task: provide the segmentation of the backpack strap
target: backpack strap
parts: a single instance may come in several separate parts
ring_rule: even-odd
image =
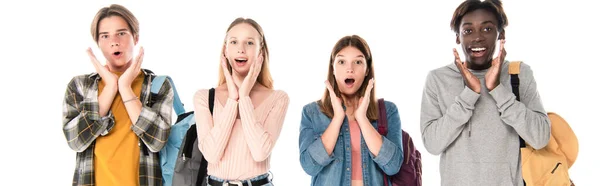
[[[202,186],[204,181],[206,180],[205,178],[207,175],[207,169],[208,163],[204,157],[203,157],[201,161],[197,176],[196,177],[196,186]],[[212,87],[209,91],[209,109],[211,113],[211,115],[213,114],[215,98],[215,89],[213,88]],[[196,137],[198,136],[194,136],[194,139],[198,138]]]
[[[161,88],[164,83],[165,80],[168,80],[171,84],[173,91],[174,94],[173,107],[177,115],[181,115],[181,114],[185,113],[185,111],[184,106],[179,97],[177,90],[173,81],[171,77],[169,76],[158,76],[153,79],[151,87],[151,93],[154,95],[151,97],[156,97]]]
[[[520,101],[520,95],[519,90],[520,80],[518,76],[520,72],[520,67],[521,61],[514,61],[509,63],[509,75],[510,73],[512,91],[515,96],[517,101]],[[524,140],[519,136],[520,148],[525,148],[526,146],[526,144]]]
[[[379,98],[381,99],[378,99],[378,122],[378,131],[381,135],[386,136],[387,134],[388,123],[387,120],[387,116],[384,99],[383,98]]]
[[[516,97],[517,101],[520,101],[520,97],[519,90],[520,81],[518,76],[520,72],[520,67],[521,61],[515,61],[509,63],[509,73],[511,78],[511,82],[512,90],[514,94]]]
[[[387,115],[385,105],[384,99],[383,98],[379,98],[378,101],[378,117],[377,124],[378,122],[377,129],[378,131],[382,136],[386,136],[388,131],[387,129],[388,127]],[[387,174],[382,171],[383,178],[384,182],[384,186],[388,186],[388,182],[389,180]]]
[[[197,130],[193,130],[195,129],[197,124],[193,124],[195,125],[191,125],[186,134],[186,141],[182,144],[185,144],[183,151],[183,156],[187,158],[191,158],[192,154],[194,148],[193,147],[194,142],[197,140]],[[209,91],[209,109],[212,115],[213,112],[215,91],[212,87]]]
[[[215,89],[213,88],[212,87],[209,91],[209,109],[211,113],[211,115],[213,114],[214,106],[215,93]]]

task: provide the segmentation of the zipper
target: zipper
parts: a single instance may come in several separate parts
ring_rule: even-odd
[[[561,164],[559,161],[551,172],[551,174],[554,174],[555,170],[560,166],[558,165],[562,165]]]

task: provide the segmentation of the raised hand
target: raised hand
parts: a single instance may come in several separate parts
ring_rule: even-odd
[[[221,63],[227,86],[229,97],[229,98],[234,100],[238,100],[239,97],[237,87],[232,77],[231,73],[228,69],[227,65],[228,61],[226,57],[223,55],[221,55]]]
[[[370,101],[371,103],[370,96],[371,92],[374,86],[374,80],[375,79],[371,78],[368,83],[368,85],[365,91],[364,96],[360,98],[359,102],[359,106],[356,108],[355,113],[355,117],[357,120],[362,119],[368,119],[367,115],[367,111],[369,106]]]
[[[454,54],[455,58],[455,64],[459,70],[462,76],[466,83],[467,87],[468,87],[475,92],[479,94],[481,90],[481,85],[479,79],[468,70],[465,63],[460,58],[458,53],[456,49],[453,49]]]
[[[330,96],[332,107],[334,111],[334,118],[344,118],[345,116],[345,112],[342,106],[342,103],[340,98],[336,95],[332,86],[329,81],[325,81],[325,84]],[[328,103],[324,103],[322,104],[326,104]]]
[[[488,90],[492,90],[498,86],[502,67],[506,54],[506,52],[504,46],[505,40],[501,40],[500,43],[500,47],[499,52],[497,57],[492,60],[492,63],[490,69],[486,72],[485,79],[485,83],[486,87]]]
[[[143,61],[144,54],[144,50],[141,46],[138,56],[132,61],[130,65],[118,80],[118,82],[120,89],[123,88],[131,88],[132,83],[139,73],[141,69],[141,65]]]
[[[116,88],[117,88],[117,83],[118,76],[115,74],[109,71],[108,67],[104,66],[102,66],[93,53],[91,48],[88,48],[87,51],[88,57],[89,55],[90,60],[94,67],[96,71],[100,76],[107,86],[112,86]]]
[[[258,76],[259,75],[262,68],[263,58],[261,54],[259,54],[254,63],[251,65],[248,73],[244,79],[240,87],[239,94],[240,98],[241,97],[249,96],[250,92],[255,84]]]

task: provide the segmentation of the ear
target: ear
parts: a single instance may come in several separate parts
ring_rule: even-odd
[[[458,32],[456,35],[456,44],[460,44],[461,43],[460,40]]]
[[[134,45],[137,45],[139,40],[139,35],[135,35],[137,36],[134,36]]]
[[[505,39],[505,32],[506,31],[502,30],[499,35],[498,40]]]

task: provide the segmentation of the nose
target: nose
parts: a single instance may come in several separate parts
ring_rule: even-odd
[[[353,67],[352,69],[351,67],[347,69],[346,72],[349,73],[354,73]]]
[[[478,32],[475,37],[475,42],[480,42],[484,40],[485,40],[485,38],[482,32]]]
[[[237,51],[238,49],[237,53],[240,54],[245,54],[245,48],[242,44],[241,46],[238,46]]]
[[[111,47],[115,47],[116,45],[116,47],[120,46],[120,38],[118,37],[110,37],[110,43]]]

